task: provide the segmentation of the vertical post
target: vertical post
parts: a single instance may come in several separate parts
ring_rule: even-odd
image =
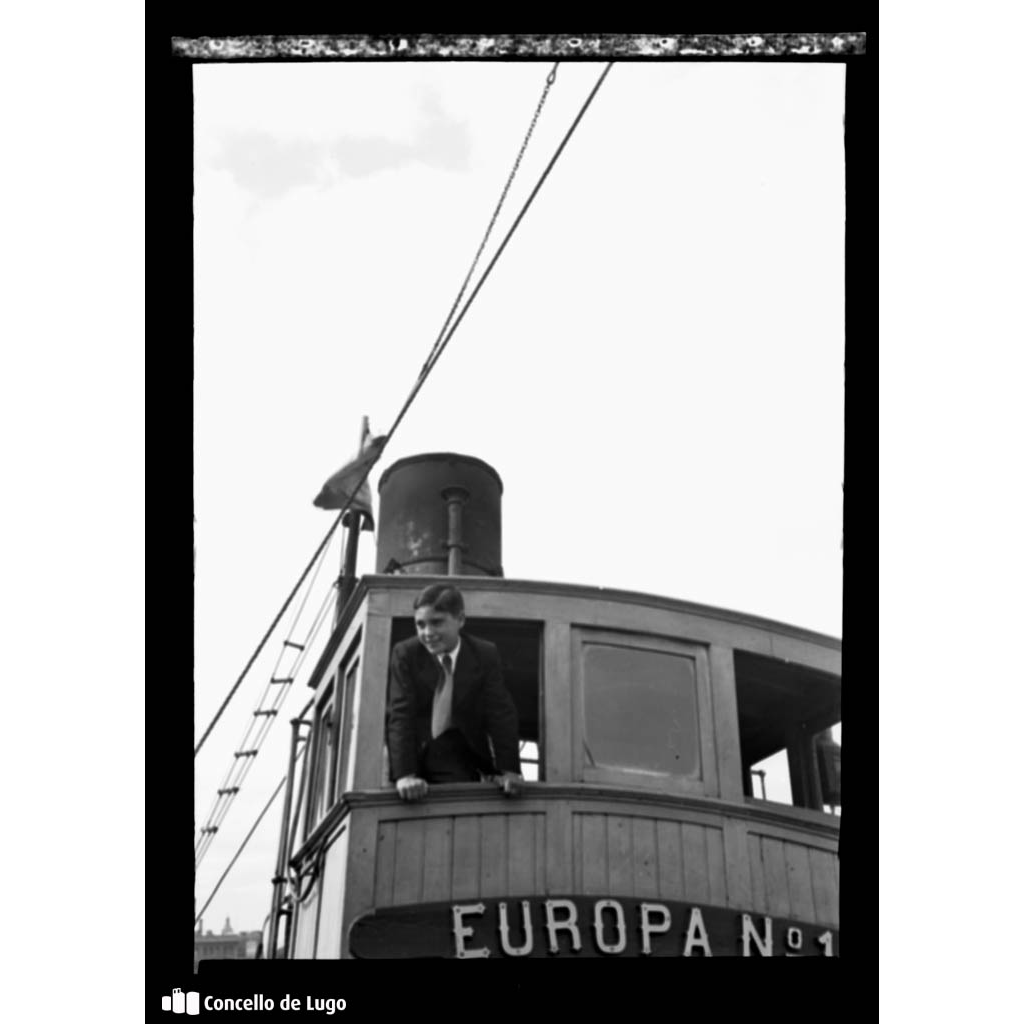
[[[361,526],[362,514],[359,510],[350,510],[347,514],[347,530],[344,546],[342,568],[334,616],[335,627],[340,620],[342,612],[355,586],[356,565],[359,534]]]
[[[285,958],[291,960],[293,957],[294,945],[293,947],[295,918],[297,913],[298,907],[294,901],[288,912],[286,920],[284,942]]]
[[[267,959],[276,958],[278,929],[281,900],[286,879],[287,861],[289,849],[289,824],[294,777],[294,768],[301,717],[291,720],[292,730],[284,805],[276,871],[273,880],[273,891]]]
[[[711,644],[708,655],[714,731],[720,798],[742,802],[744,795],[744,778],[745,770],[741,747],[733,649],[716,644]]]
[[[359,536],[362,523],[362,512],[350,508],[344,521],[347,527],[342,555],[342,566],[334,617],[334,625],[337,626],[344,608],[355,586],[356,566]],[[367,416],[362,416],[358,450],[361,455],[369,436],[369,425]]]
[[[448,576],[462,575],[462,554],[465,546],[462,542],[463,531],[462,508],[469,495],[469,491],[460,486],[450,486],[441,492],[443,499],[447,502],[448,535],[446,545],[448,552]]]
[[[800,723],[787,731],[787,745],[793,805],[815,810],[822,810],[823,806],[820,780],[818,776],[812,739],[806,723]]]

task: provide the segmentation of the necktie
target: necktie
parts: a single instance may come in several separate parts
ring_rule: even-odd
[[[446,654],[442,659],[444,674],[443,680],[435,691],[432,712],[432,737],[438,737],[450,727],[451,710],[453,683],[452,662],[451,657]]]

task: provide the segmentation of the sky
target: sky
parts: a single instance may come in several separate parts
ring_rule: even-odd
[[[747,612],[841,637],[842,612],[843,348],[844,263],[843,66],[827,64],[616,63],[370,478],[375,492],[382,471],[398,459],[428,451],[453,451],[485,459],[503,479],[503,563],[508,577],[617,587]],[[194,341],[195,719],[201,735],[335,517],[311,504],[322,483],[355,452],[362,417],[384,434],[401,408],[463,282],[540,98],[551,63],[352,63],[195,65],[195,337]],[[289,718],[310,696],[302,674],[197,874],[196,897],[203,903],[286,769]],[[603,64],[561,64],[481,264],[485,267],[603,69]],[[281,809],[276,803],[204,915],[204,929],[257,929],[267,914]],[[281,648],[279,633],[261,656],[196,760],[196,817],[202,825]],[[324,599],[341,557],[333,542],[302,622]],[[373,544],[364,533],[358,570],[373,571]]]

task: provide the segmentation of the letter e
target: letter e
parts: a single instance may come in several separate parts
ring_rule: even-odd
[[[469,905],[456,905],[452,907],[453,921],[453,931],[455,938],[456,952],[457,958],[471,958],[488,957],[490,953],[489,947],[467,950],[464,942],[473,936],[473,928],[463,922],[464,916],[472,914],[482,914],[486,908],[483,903]]]

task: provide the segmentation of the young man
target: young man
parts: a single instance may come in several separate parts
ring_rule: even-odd
[[[396,644],[391,655],[388,692],[387,737],[391,774],[401,799],[414,802],[426,795],[429,783],[464,782],[492,778],[507,796],[518,793],[522,782],[518,746],[518,717],[513,701],[504,685],[498,650],[493,644],[460,632],[465,622],[464,600],[456,586],[436,583],[423,590],[413,603],[417,636]]]

